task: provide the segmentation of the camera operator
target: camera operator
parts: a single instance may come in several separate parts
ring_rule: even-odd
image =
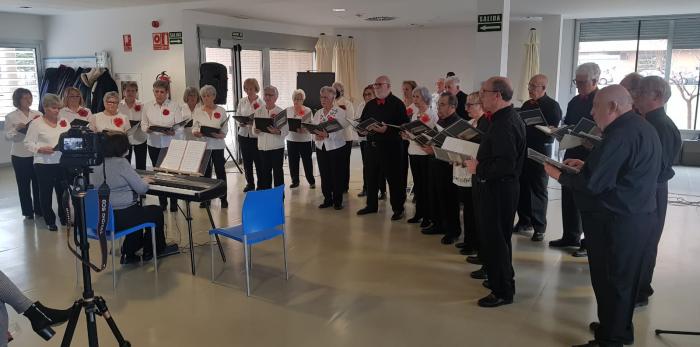
[[[175,254],[179,251],[178,244],[166,245],[164,230],[164,220],[163,211],[158,205],[140,206],[136,203],[140,194],[145,194],[149,188],[150,179],[140,177],[124,157],[129,149],[129,141],[127,136],[120,132],[106,132],[102,146],[104,158],[105,171],[103,171],[102,165],[93,167],[94,172],[90,174],[90,182],[97,188],[104,180],[104,172],[107,173],[106,181],[110,188],[110,204],[114,213],[114,221],[116,230],[122,230],[148,222],[156,223],[156,249],[159,257]],[[129,264],[139,262],[140,258],[136,255],[137,251],[143,247],[143,262],[152,259],[152,248],[144,245],[151,245],[151,232],[141,232],[127,235],[122,246],[121,264]]]
[[[64,170],[59,164],[62,152],[53,150],[62,134],[71,128],[67,120],[58,118],[61,107],[61,101],[58,96],[50,93],[44,96],[42,103],[45,113],[42,118],[32,122],[28,128],[24,143],[28,150],[33,153],[33,160],[35,171],[39,185],[41,208],[47,226],[50,231],[57,231],[56,216],[52,208],[52,190],[56,192],[61,225],[66,225],[66,218],[62,195],[66,187],[65,174]]]

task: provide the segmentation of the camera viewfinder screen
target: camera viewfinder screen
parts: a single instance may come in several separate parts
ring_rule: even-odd
[[[81,138],[64,138],[64,149],[74,151],[79,150],[83,150],[84,148],[83,139]]]

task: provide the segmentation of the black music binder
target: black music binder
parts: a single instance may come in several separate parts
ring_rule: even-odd
[[[548,125],[540,108],[535,108],[537,109],[532,109],[518,112],[519,115],[524,122],[526,126],[544,125]]]
[[[89,125],[89,121],[78,119],[77,118],[70,122],[71,126],[85,126]]]

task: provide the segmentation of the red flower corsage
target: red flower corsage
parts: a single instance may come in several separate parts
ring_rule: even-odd
[[[333,121],[335,118],[333,116],[329,116],[327,117],[328,121]]]
[[[67,127],[68,124],[66,120],[64,119],[65,120],[61,120],[59,123],[60,127],[64,128]]]
[[[162,113],[164,116],[168,116],[170,113],[169,109],[163,109]]]
[[[409,107],[409,108],[406,109],[406,113],[408,117],[410,117],[414,114],[414,110],[413,109]]]
[[[297,111],[298,116],[303,117],[305,115],[305,111],[303,108],[298,110]]]
[[[123,119],[121,117],[117,117],[113,119],[113,124],[117,127],[121,128],[121,127],[124,123]]]
[[[79,116],[84,117],[88,116],[88,113],[86,109],[82,108],[77,111],[79,112],[77,112]]]
[[[140,112],[141,110],[141,105],[137,104],[134,106],[134,110],[137,112]]]
[[[221,114],[219,112],[215,112],[213,115],[215,119],[219,119],[221,118]]]
[[[254,102],[256,103],[253,103],[253,107],[256,111],[260,106],[258,102]]]
[[[430,117],[427,115],[425,114],[420,117],[421,122],[426,123],[424,124],[428,124],[430,120]]]

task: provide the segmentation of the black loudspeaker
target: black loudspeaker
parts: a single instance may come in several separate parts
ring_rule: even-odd
[[[217,104],[226,104],[228,88],[228,73],[226,67],[222,64],[210,62],[200,64],[200,88],[206,85],[211,85],[217,90],[217,96],[215,102]]]
[[[335,73],[331,72],[297,72],[297,89],[303,89],[306,95],[306,99],[304,105],[315,111],[321,108],[320,97],[320,89],[324,86],[331,86],[335,81]]]

